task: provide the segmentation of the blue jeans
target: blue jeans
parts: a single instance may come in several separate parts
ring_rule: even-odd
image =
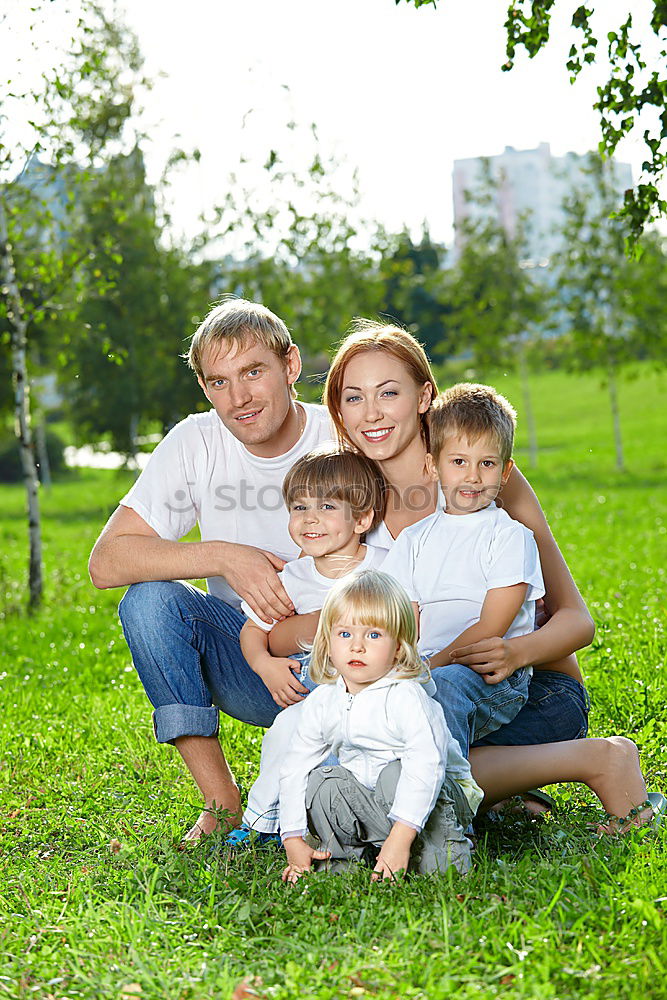
[[[302,651],[298,653],[290,654],[289,658],[297,661],[298,667],[295,665],[295,672],[299,674],[298,678],[301,684],[308,689],[308,693],[312,691],[318,686],[311,680],[309,672],[310,658],[310,652]],[[307,697],[304,693],[303,698]]]
[[[520,668],[509,678],[493,685],[486,683],[482,676],[467,666],[460,664],[454,664],[433,669],[432,674],[437,690],[434,696],[443,709],[446,721],[453,737],[458,741],[463,754],[467,759],[470,745],[510,722],[518,713],[527,700],[530,675],[528,668]]]
[[[140,582],[131,586],[122,599],[119,610],[124,633],[139,677],[154,708],[154,729],[158,742],[171,742],[183,735],[213,736],[218,733],[219,711],[247,723],[268,727],[280,711],[260,677],[252,670],[241,653],[239,637],[246,616],[219,599],[185,582]]]
[[[534,745],[583,738],[587,735],[590,698],[584,686],[574,678],[559,671],[539,670],[535,669],[529,686],[527,702],[511,722],[476,742],[474,746],[495,745]]]

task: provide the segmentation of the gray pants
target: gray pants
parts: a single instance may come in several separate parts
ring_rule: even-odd
[[[316,768],[309,776],[306,794],[307,814],[311,833],[319,839],[323,850],[331,851],[331,861],[317,865],[336,871],[360,861],[374,862],[377,853],[390,833],[393,823],[389,818],[401,770],[401,761],[394,761],[382,769],[375,790],[366,789],[349,770],[339,765]],[[446,779],[432,812],[421,834],[416,838],[412,849],[410,868],[422,873],[445,870],[452,864],[461,875],[470,869],[471,844],[462,831],[472,820],[472,813],[461,788],[454,780]]]

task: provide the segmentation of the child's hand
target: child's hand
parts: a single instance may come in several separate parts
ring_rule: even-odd
[[[330,852],[316,850],[308,845],[301,837],[290,837],[285,840],[284,845],[289,863],[282,873],[282,881],[295,884],[301,876],[309,871],[313,860],[325,860],[330,857]]]
[[[386,842],[377,858],[371,880],[373,881],[386,880],[393,880],[395,876],[398,872],[406,870],[409,862],[410,854],[410,848],[387,848]]]
[[[417,834],[415,830],[397,820],[392,828],[377,858],[372,877],[372,881],[387,880],[393,880],[396,874],[407,869],[409,863],[411,846]]]
[[[522,665],[512,656],[512,647],[509,640],[496,636],[481,640],[453,651],[451,655],[452,662],[465,664],[482,676],[487,684],[496,684],[512,675]]]
[[[294,670],[300,668],[299,662],[288,658],[267,656],[256,663],[254,669],[259,674],[274,700],[282,709],[294,704],[300,703],[303,699],[303,695],[308,694],[308,689],[303,686],[295,675]]]

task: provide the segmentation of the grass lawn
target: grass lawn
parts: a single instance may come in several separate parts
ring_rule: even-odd
[[[0,998],[194,1000],[217,998],[461,998],[667,997],[667,833],[639,831],[621,840],[595,839],[585,825],[601,813],[588,791],[565,785],[555,789],[561,811],[541,822],[508,821],[483,837],[471,875],[414,878],[395,885],[370,885],[367,872],[307,878],[292,889],[280,884],[281,854],[273,850],[232,860],[225,851],[178,853],[174,845],[200,809],[197,797],[174,752],[153,742],[148,705],[132,668],[115,613],[119,592],[96,592],[89,583],[85,562],[94,537],[130,481],[125,474],[82,472],[43,494],[46,588],[45,608],[32,618],[23,614],[27,549],[22,488],[0,487]],[[548,374],[534,380],[541,453],[538,468],[528,472],[597,623],[597,639],[581,657],[593,699],[592,734],[626,733],[638,742],[650,789],[667,789],[667,682],[664,648],[667,542],[665,375],[644,372],[620,389],[629,472],[614,472],[611,426],[605,394],[595,378]],[[256,775],[261,732],[228,720],[222,732],[225,748],[244,789]],[[512,379],[495,380],[518,406],[521,397]],[[519,432],[517,458],[521,465],[524,436]]]

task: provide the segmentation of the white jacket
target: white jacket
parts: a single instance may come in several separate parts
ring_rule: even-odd
[[[482,792],[472,779],[469,765],[449,731],[440,705],[429,696],[417,680],[400,679],[390,673],[355,695],[349,694],[341,677],[333,684],[321,684],[304,701],[296,735],[281,767],[280,792],[280,824],[283,832],[293,835],[306,833],[307,825],[305,795],[309,773],[332,753],[367,788],[374,789],[381,770],[394,760],[401,759],[401,774],[389,818],[421,830],[433,809],[446,774],[460,782],[474,811],[481,800]]]

